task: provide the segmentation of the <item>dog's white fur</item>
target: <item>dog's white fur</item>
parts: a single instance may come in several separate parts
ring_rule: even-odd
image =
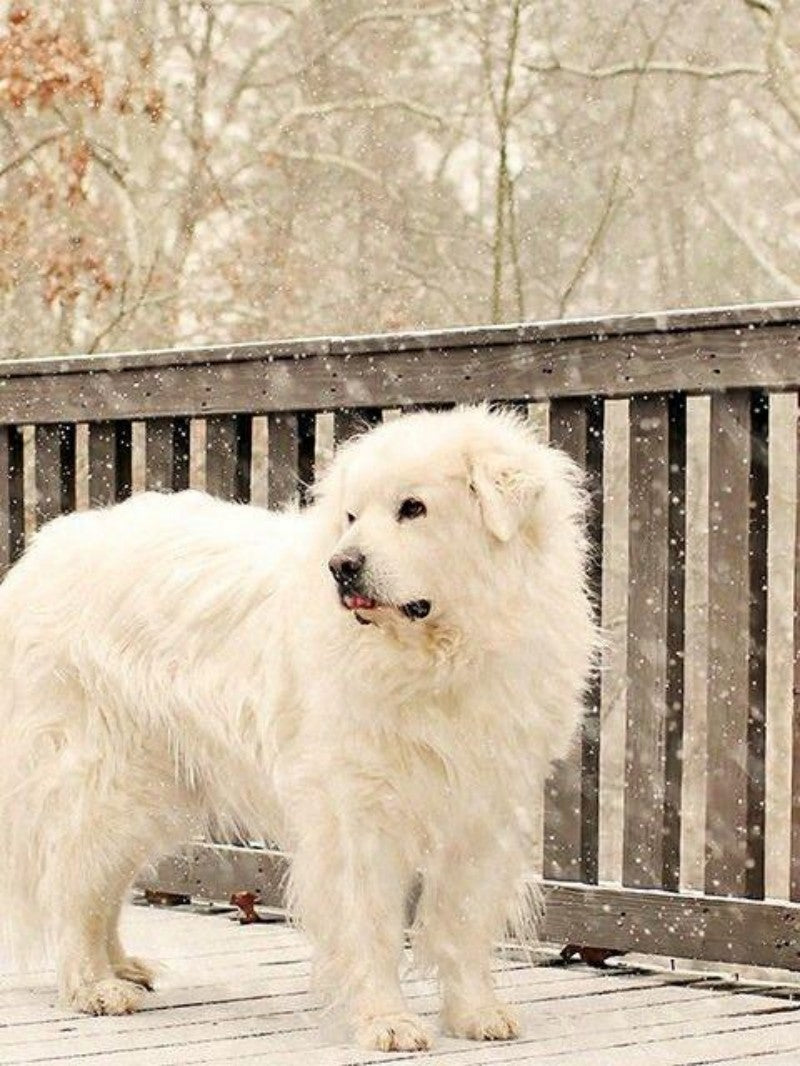
[[[46,527],[0,587],[0,900],[18,944],[46,938],[56,951],[61,998],[82,1011],[113,1013],[135,1009],[152,976],[145,963],[125,956],[116,931],[122,898],[141,865],[220,822],[279,842],[292,854],[290,904],[314,942],[319,980],[334,997],[346,1002],[361,1043],[384,1049],[426,1047],[426,1031],[405,1006],[398,979],[407,888],[421,872],[423,887],[413,931],[415,955],[438,971],[448,1031],[479,1039],[515,1036],[514,1016],[494,995],[490,975],[491,944],[507,925],[527,926],[532,904],[518,891],[530,860],[531,810],[552,759],[563,754],[575,729],[596,636],[584,581],[584,495],[579,471],[564,454],[542,445],[512,416],[469,407],[448,413],[420,413],[390,422],[341,448],[314,504],[302,513],[275,513],[217,501],[200,493],[144,494],[109,509],[60,518]],[[336,552],[356,547],[365,554],[372,591],[384,606],[363,613],[365,626],[341,605],[326,562]],[[420,597],[432,601],[430,617],[411,621],[397,608]],[[427,515],[398,522],[398,506],[406,496],[423,500]]]

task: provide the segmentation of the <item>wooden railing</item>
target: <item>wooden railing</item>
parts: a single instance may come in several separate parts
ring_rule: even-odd
[[[800,968],[800,641],[800,586],[797,473],[800,306],[776,305],[575,322],[0,363],[0,569],[14,561],[37,525],[71,508],[108,504],[144,487],[174,490],[194,483],[221,497],[278,506],[304,496],[331,444],[399,409],[485,400],[512,403],[587,468],[593,489],[594,579],[608,636],[607,660],[573,752],[554,772],[543,795],[541,868],[548,885],[546,938],[611,948]],[[266,902],[279,903],[283,855],[264,849],[198,844],[161,866],[152,884],[189,895],[226,896],[232,889],[259,888]]]

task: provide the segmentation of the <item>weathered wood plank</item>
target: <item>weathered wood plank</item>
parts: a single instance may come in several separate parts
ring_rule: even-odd
[[[598,865],[600,728],[600,674],[594,680],[586,702],[586,709],[579,734],[568,756],[557,764],[545,785],[544,810],[544,876],[564,880],[596,881]],[[550,442],[565,451],[585,469],[593,503],[589,527],[590,540],[593,546],[591,584],[599,611],[602,582],[601,560],[603,440],[603,406],[601,401],[579,399],[555,401],[550,404]]]
[[[10,470],[12,462],[11,455],[11,435],[16,431],[11,427],[0,427],[0,579],[10,566],[12,560],[11,516],[13,507]]]
[[[800,794],[800,393],[796,398],[796,446],[797,460],[795,518],[794,565],[793,657],[793,729],[791,793],[793,799],[791,813],[790,896],[793,901],[800,901],[800,802],[796,801]]]
[[[800,304],[774,302],[760,305],[745,305],[578,319],[562,319],[533,323],[450,328],[442,330],[294,339],[259,343],[243,343],[179,349],[166,349],[98,355],[11,360],[3,362],[3,376],[20,376],[35,374],[70,373],[82,370],[115,371],[137,366],[158,367],[252,360],[296,360],[308,356],[371,354],[391,352],[429,352],[455,348],[475,348],[495,345],[538,344],[550,341],[575,341],[578,347],[607,338],[688,332],[737,331],[742,334],[765,327],[788,327],[795,330],[800,323]]]
[[[94,422],[89,425],[89,497],[91,506],[107,506],[127,498],[131,494],[132,478],[132,427],[128,421]]]
[[[297,414],[299,447],[298,454],[299,500],[302,507],[310,501],[316,474],[315,466],[316,456],[316,412],[305,411]]]
[[[515,1044],[495,1045],[456,1044],[442,1036],[424,1061],[441,1066],[488,1066],[492,1063],[547,1061],[592,1052],[604,1060],[622,1047],[627,1061],[634,1064],[641,1045],[666,1050],[693,1038],[717,1037],[717,1053],[737,1047],[736,1033],[754,1037],[754,1030],[800,1028],[796,1015],[774,1017],[764,996],[714,994],[667,983],[663,977],[644,980],[631,974],[582,974],[578,994],[572,974],[551,968],[547,974],[551,995],[528,997],[528,990],[536,991],[544,972],[529,966],[520,971],[496,973],[504,996],[522,1007],[523,1036]],[[4,1046],[8,1062],[68,1062],[118,1055],[132,1049],[150,1064],[198,1062],[230,1064],[243,1056],[261,1062],[289,1055],[290,1062],[313,1061],[327,1066],[374,1062],[374,1053],[334,1044],[320,1028],[312,1000],[296,992],[294,1006],[281,978],[285,967],[274,945],[274,927],[260,945],[267,971],[263,979],[266,996],[222,1003],[207,992],[210,1001],[199,1006],[181,1001],[176,1008],[108,1020],[102,1027],[85,1018],[72,1018],[68,1027],[54,1020],[17,1030]],[[415,1011],[430,1017],[438,1005],[431,981],[405,983]],[[194,934],[201,946],[209,942],[208,922],[194,916]],[[575,1026],[575,1008],[592,1016],[592,1025]],[[253,966],[251,958],[240,952],[240,973]],[[380,1062],[396,1062],[403,1057],[382,1054]],[[230,944],[237,942],[237,930],[228,927]],[[185,997],[198,994],[194,988],[182,990]]]
[[[763,830],[764,788],[763,769],[765,658],[758,644],[764,641],[766,566],[765,540],[760,529],[766,514],[766,417],[760,410],[765,401],[760,395],[741,390],[711,398],[711,439],[709,477],[710,510],[709,529],[709,660],[707,737],[706,893],[757,897],[763,894]]]
[[[624,806],[623,883],[632,887],[677,887],[679,878],[680,804],[680,745],[682,724],[683,604],[685,524],[685,400],[681,397],[635,397],[630,406],[629,564],[628,625],[628,683]]]
[[[61,513],[61,471],[60,467],[61,447],[59,426],[36,426],[35,445],[36,522],[37,528]]]
[[[769,438],[769,402],[767,393],[756,391],[751,396],[751,435],[749,481],[750,490],[748,544],[749,588],[749,649],[748,672],[747,769],[748,788],[747,833],[747,895],[763,899],[765,886],[766,771],[767,688],[768,562]]]
[[[315,445],[315,415],[308,413],[287,413],[268,417],[268,502],[270,507],[283,507],[298,501],[302,504],[306,502],[314,479]]]
[[[37,528],[61,514],[74,510],[75,504],[75,479],[76,467],[75,444],[75,425],[68,423],[36,425],[35,438],[36,501],[36,516]]]
[[[648,889],[617,888],[545,881],[546,910],[540,937],[545,941],[558,944],[575,943],[643,953],[800,970],[800,906]],[[183,857],[162,862],[153,876],[139,882],[144,887],[162,886],[167,891],[189,894],[198,898],[228,900],[231,890],[258,889],[265,906],[280,907],[288,859],[281,852],[216,845],[194,845],[184,850]]]
[[[669,399],[669,471],[667,627],[667,648],[665,704],[664,807],[662,862],[662,884],[665,889],[679,890],[681,869],[681,826],[684,747],[685,653],[686,633],[687,499],[687,460],[688,456],[687,401],[685,394],[672,394]]]
[[[376,1056],[320,1029],[319,1004],[306,993],[307,978],[285,982],[281,955],[273,949],[273,938],[286,935],[274,926],[258,939],[264,968],[258,989],[246,976],[240,984],[234,977],[202,989],[184,975],[176,987],[157,993],[156,1010],[107,1019],[100,1025],[85,1017],[56,1014],[37,1001],[23,1021],[16,1010],[6,1033],[0,1032],[4,1062],[82,1062],[89,1059],[158,1064],[218,1063],[227,1065],[239,1059],[325,1066],[349,1066],[376,1062]],[[668,1044],[676,1036],[679,1048],[688,1037],[716,1036],[716,1051],[722,1054],[739,1030],[753,1040],[757,1029],[798,1026],[797,1018],[784,1016],[752,1017],[769,1007],[769,1001],[754,995],[729,996],[688,988],[664,978],[615,972],[602,974],[529,967],[510,970],[494,967],[504,998],[519,1005],[524,1036],[514,1043],[493,1045],[458,1042],[437,1034],[435,1048],[424,1060],[437,1065],[487,1066],[506,1062],[571,1063],[573,1054],[594,1054],[593,1062],[622,1048],[626,1063],[635,1063],[638,1045]],[[256,939],[256,927],[241,932],[223,919],[171,914],[165,923],[151,910],[136,916],[135,943],[150,944],[154,935],[171,939],[176,925],[193,927],[181,930],[181,940],[190,936],[201,947],[217,939],[217,922],[225,925],[230,944]],[[405,985],[413,1010],[433,1022],[440,1003],[433,982],[407,981]],[[255,961],[242,949],[239,974],[247,974]],[[592,1024],[575,1027],[575,1011],[591,1016]],[[406,1056],[381,1053],[380,1062],[399,1062]],[[196,959],[198,969],[203,970],[203,956]]]
[[[632,887],[661,887],[663,865],[664,762],[666,722],[664,697],[666,691],[669,474],[669,441],[667,397],[637,397],[630,402],[629,557],[628,624],[628,682],[624,807],[623,883]]]
[[[285,507],[296,500],[299,486],[299,432],[297,418],[294,414],[270,416],[268,420],[268,505],[273,508]]]
[[[21,430],[14,426],[2,426],[0,430],[0,578],[21,553],[24,547],[23,439]]]
[[[586,338],[531,340],[499,344],[489,331],[485,343],[469,343],[461,336],[421,350],[381,350],[335,355],[309,353],[288,358],[250,349],[247,359],[235,352],[229,359],[181,362],[186,353],[174,353],[172,363],[148,366],[113,363],[105,370],[100,362],[64,371],[65,362],[59,360],[50,376],[28,363],[25,372],[0,374],[0,423],[182,416],[205,416],[235,412],[265,413],[353,408],[353,394],[363,397],[363,407],[406,407],[419,403],[473,402],[476,396],[492,401],[533,400],[584,395],[623,396],[680,390],[690,393],[752,387],[791,389],[800,386],[798,326],[766,325],[759,329],[725,328],[597,336],[588,344]],[[330,370],[336,360],[336,377]]]
[[[223,499],[244,503],[250,502],[251,493],[252,418],[248,415],[233,415],[229,416],[217,416],[207,419],[206,448],[206,491]]]
[[[750,399],[746,391],[711,398],[709,489],[709,653],[706,784],[707,795],[705,888],[708,893],[745,896],[746,889],[748,785],[746,759],[749,641],[749,493],[747,457],[750,451]]]
[[[182,418],[156,418],[148,421],[145,428],[145,461],[146,467],[145,480],[147,489],[162,491],[179,491],[189,487],[189,420]]]

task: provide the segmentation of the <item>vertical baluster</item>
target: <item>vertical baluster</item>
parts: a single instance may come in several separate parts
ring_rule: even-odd
[[[749,632],[747,762],[748,787],[746,884],[747,896],[763,899],[765,871],[767,683],[767,567],[769,468],[769,399],[766,393],[757,390],[751,394],[750,488],[748,561],[749,565]]]
[[[132,428],[130,422],[121,420],[91,423],[89,427],[89,493],[90,507],[106,506],[125,499],[131,494],[132,474]]]
[[[632,398],[630,405],[628,664],[623,866],[623,883],[636,887],[678,887],[680,832],[680,746],[682,735],[685,554],[685,398],[661,396]]]
[[[669,468],[667,628],[667,641],[664,768],[665,776],[664,801],[664,833],[662,885],[673,892],[679,890],[681,859],[681,803],[682,799],[685,689],[686,567],[687,515],[686,490],[687,458],[687,396],[675,394],[669,398]]]
[[[145,480],[147,489],[166,491],[179,491],[189,487],[189,418],[156,418],[146,421],[145,438],[145,461],[146,465]]]
[[[281,413],[268,416],[268,499],[270,507],[282,507],[294,502],[306,503],[314,478],[315,442],[315,414],[306,412],[300,413]]]
[[[297,416],[298,424],[298,438],[299,442],[298,463],[299,485],[299,499],[301,506],[310,502],[315,476],[316,436],[316,414],[312,412],[302,412]]]
[[[235,415],[210,417],[206,421],[206,491],[223,499],[245,503],[249,502],[251,497],[252,415]]]
[[[709,655],[707,741],[706,892],[713,894],[757,897],[763,894],[764,742],[765,673],[764,640],[766,572],[765,540],[767,444],[766,400],[763,395],[738,390],[712,396],[709,482],[710,504],[709,553]]]
[[[599,811],[600,675],[592,683],[580,732],[569,755],[556,765],[545,786],[544,823],[544,873],[547,878],[591,882],[597,881]],[[550,442],[568,452],[574,460],[586,469],[592,498],[589,535],[593,548],[590,581],[599,608],[601,581],[602,480],[603,454],[603,404],[600,400],[571,399],[553,401],[550,406]]]
[[[0,425],[0,578],[21,553],[24,547],[24,502],[23,479],[23,439],[21,429],[11,425]]]
[[[800,903],[800,803],[797,798],[800,794],[800,393],[795,398],[795,447],[797,460],[796,475],[794,550],[793,654],[793,737],[791,791],[791,851],[790,874],[790,899]]]
[[[35,433],[36,498],[36,521],[38,527],[61,514],[74,510],[76,465],[75,460],[75,425],[70,423],[37,425]]]

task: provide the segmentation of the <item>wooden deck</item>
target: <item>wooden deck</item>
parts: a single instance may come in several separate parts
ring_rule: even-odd
[[[130,906],[125,915],[128,942],[134,952],[158,957],[166,964],[162,980],[146,1012],[122,1018],[94,1018],[75,1015],[56,1007],[52,972],[19,975],[0,967],[0,1063],[93,1063],[146,1066],[259,1063],[275,1066],[337,1066],[417,1060],[442,1066],[472,1066],[508,1063],[535,1063],[539,1066],[688,1066],[754,1063],[760,1066],[798,1066],[800,1060],[800,1004],[765,988],[733,986],[705,976],[643,973],[628,969],[598,971],[579,966],[534,966],[512,961],[498,962],[506,997],[519,1005],[526,1033],[521,1041],[482,1046],[437,1035],[433,1052],[420,1055],[357,1052],[332,1026],[322,1027],[317,1003],[309,992],[309,951],[303,936],[280,923],[241,927],[226,915]],[[431,1030],[437,1034],[437,999],[431,982],[408,981],[408,994],[415,1008],[427,1017]]]

